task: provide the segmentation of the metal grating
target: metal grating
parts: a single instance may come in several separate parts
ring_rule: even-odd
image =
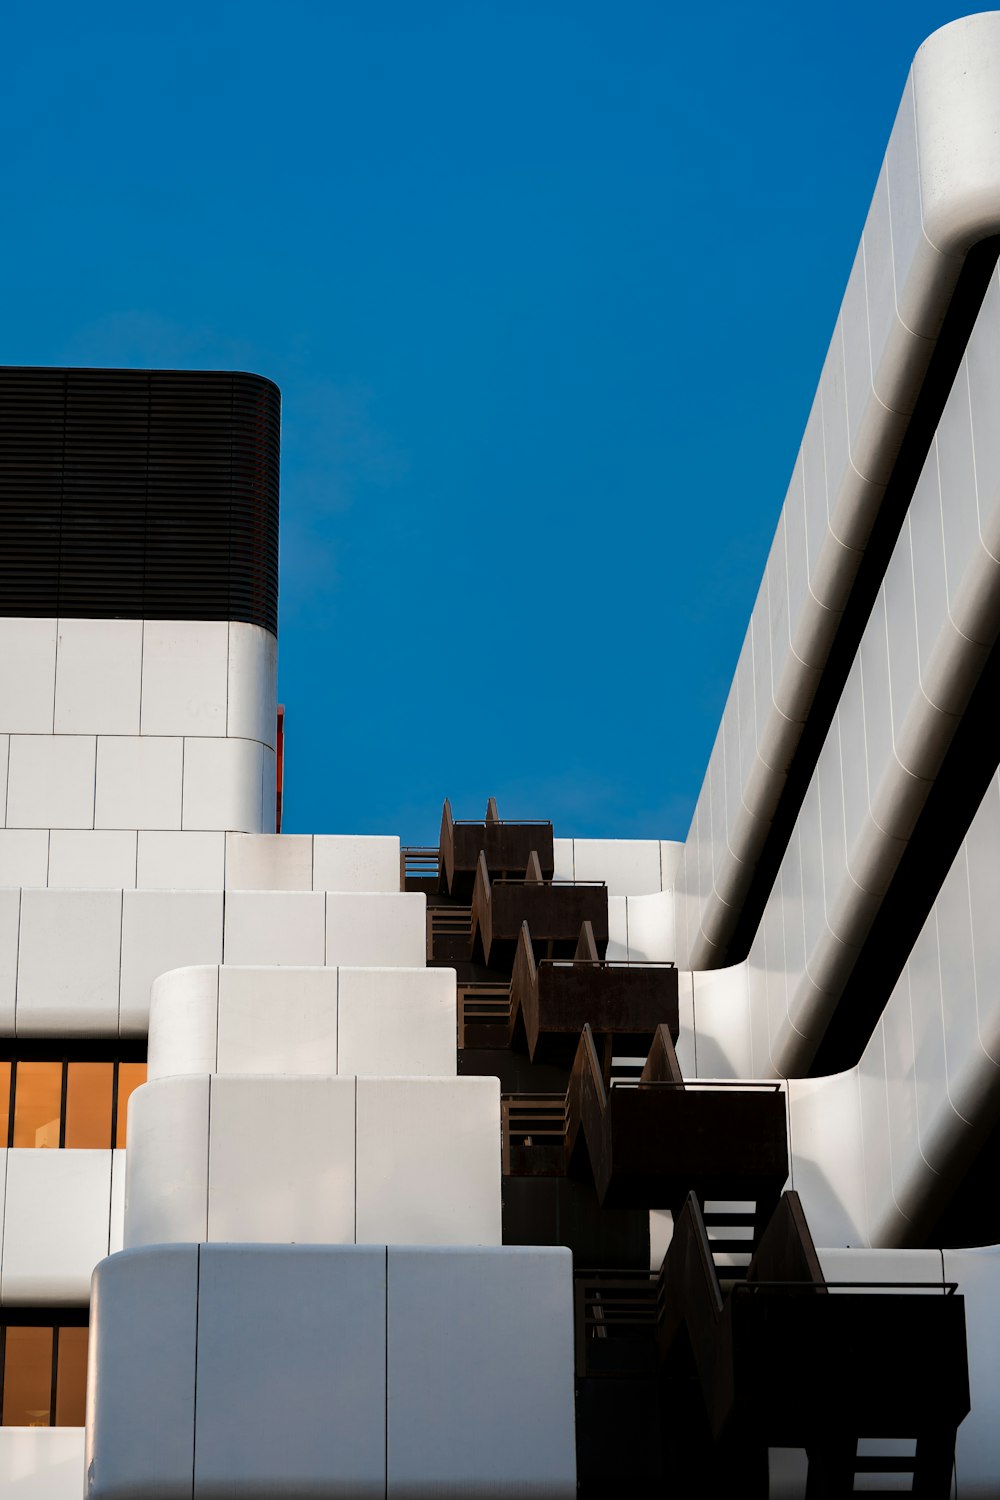
[[[280,393],[263,377],[240,373],[0,367],[0,615],[31,616],[234,619],[277,631]]]

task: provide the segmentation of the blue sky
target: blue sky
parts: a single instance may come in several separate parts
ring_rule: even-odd
[[[332,0],[329,4],[179,3],[161,9],[97,3],[20,6],[7,12],[2,83],[5,203],[0,358],[4,363],[249,368],[283,388],[280,695],[287,708],[286,831],[398,832],[407,843],[435,842],[443,796],[468,817],[496,794],[504,815],[551,816],[560,835],[684,837],[909,63],[922,38],[963,11],[931,3],[683,7],[565,0]]]

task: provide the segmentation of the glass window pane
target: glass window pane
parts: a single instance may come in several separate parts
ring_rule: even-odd
[[[52,1329],[48,1327],[25,1327],[9,1326],[6,1331],[2,1420],[4,1426],[50,1426],[52,1367]]]
[[[10,1088],[11,1064],[10,1060],[0,1060],[0,1149],[9,1146],[8,1136],[9,1114],[9,1092]]]
[[[135,1089],[146,1082],[148,1064],[120,1062],[119,1067],[116,1136],[116,1146],[121,1148],[126,1146],[127,1116],[128,1100]]]
[[[62,1062],[30,1062],[21,1060],[17,1062],[15,1078],[15,1101],[14,1146],[57,1148],[59,1144],[59,1134],[62,1082]]]
[[[70,1148],[110,1149],[112,1112],[114,1064],[110,1062],[70,1062],[68,1066],[66,1112],[65,1147]]]
[[[85,1425],[85,1409],[88,1333],[87,1327],[60,1327],[57,1356],[57,1375],[55,1425],[81,1427]]]

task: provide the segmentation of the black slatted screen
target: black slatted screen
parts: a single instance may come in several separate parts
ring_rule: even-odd
[[[242,373],[20,368],[0,366],[0,615],[31,616],[233,619],[277,630],[280,395],[276,386],[261,377]]]

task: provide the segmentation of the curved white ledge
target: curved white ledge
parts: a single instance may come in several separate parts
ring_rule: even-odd
[[[839,622],[843,604],[860,563],[967,250],[978,241],[1000,231],[1000,101],[995,81],[1000,64],[1000,13],[992,12],[950,23],[924,42],[911,68],[744,644],[678,874],[681,961],[696,969],[712,968],[728,941],[747,892]]]
[[[212,965],[175,969],[159,977],[152,987],[149,1030],[148,1081],[202,1073],[312,1076],[377,1076],[444,1077],[456,1075],[456,983],[453,969],[280,967]]]

